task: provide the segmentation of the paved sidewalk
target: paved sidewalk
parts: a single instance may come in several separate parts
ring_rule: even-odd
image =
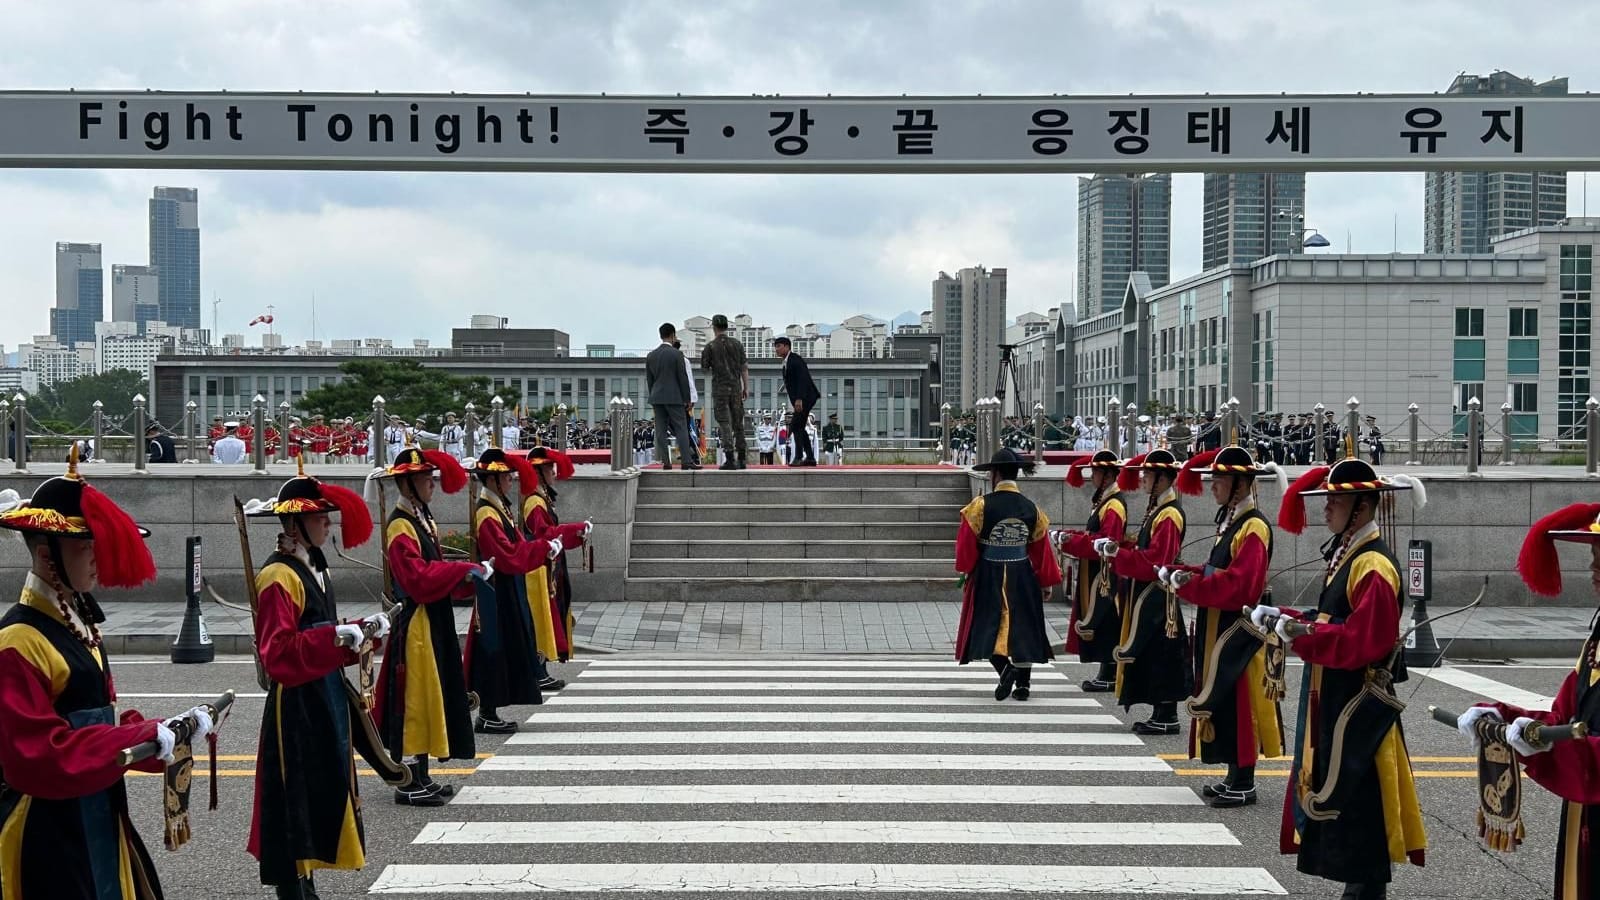
[[[833,603],[771,602],[764,603],[600,602],[577,605],[576,637],[581,647],[603,652],[635,650],[710,653],[947,653],[953,646],[959,607],[954,601]],[[1551,607],[1525,608],[1487,607],[1439,621],[1434,635],[1450,659],[1576,658],[1596,612],[1591,608]],[[165,654],[178,633],[184,613],[183,603],[104,603],[109,620],[102,629],[113,653]],[[251,653],[249,614],[206,601],[202,606],[205,624],[220,654]],[[1047,606],[1047,621],[1052,643],[1059,648],[1068,612],[1062,603]],[[457,631],[464,633],[470,621],[470,608],[456,608]],[[368,612],[366,605],[347,602],[343,611],[351,616]],[[1450,609],[1434,608],[1433,616]]]

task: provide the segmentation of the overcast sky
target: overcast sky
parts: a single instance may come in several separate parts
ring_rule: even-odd
[[[1074,277],[1076,180],[1068,176],[683,176],[0,170],[0,341],[7,350],[48,329],[55,241],[100,242],[109,265],[147,262],[146,201],[156,184],[198,187],[201,199],[203,319],[211,326],[213,296],[220,297],[220,331],[235,332],[272,303],[279,332],[295,343],[312,335],[312,295],[316,296],[316,337],[448,338],[448,330],[478,312],[508,316],[516,326],[557,326],[582,343],[648,347],[658,322],[717,312],[747,312],[763,323],[834,322],[859,311],[884,317],[925,308],[936,270],[980,264],[1010,269],[1010,314],[1045,309],[1071,299]],[[113,2],[6,4],[0,42],[0,86],[7,88],[748,94],[955,94],[1438,91],[1460,71],[1484,74],[1499,68],[1530,77],[1570,76],[1575,92],[1600,85],[1593,45],[1600,7],[1586,2],[1253,2],[892,0],[551,2],[496,0],[392,2]],[[1307,221],[1342,249],[1379,252],[1400,251],[1421,250],[1422,175],[1315,175],[1309,177]],[[1200,268],[1200,175],[1180,175],[1174,185],[1173,278]],[[1584,212],[1580,177],[1572,175],[1572,214]]]

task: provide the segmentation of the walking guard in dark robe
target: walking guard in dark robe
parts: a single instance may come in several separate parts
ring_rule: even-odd
[[[1600,875],[1595,864],[1600,857],[1600,620],[1597,616],[1574,670],[1566,675],[1550,710],[1529,710],[1499,701],[1470,709],[1457,720],[1462,731],[1475,741],[1474,722],[1481,717],[1506,723],[1505,740],[1529,778],[1562,799],[1557,840],[1554,900],[1600,900]],[[1518,572],[1535,595],[1558,596],[1562,591],[1561,563],[1555,547],[1557,541],[1588,545],[1591,587],[1600,596],[1600,504],[1580,502],[1556,511],[1536,522],[1525,538],[1517,563]],[[1557,742],[1539,739],[1541,727],[1579,725],[1587,730],[1582,736]],[[1520,837],[1520,797],[1508,804],[1518,811],[1512,846]]]
[[[1283,470],[1273,463],[1257,464],[1248,451],[1236,444],[1191,458],[1179,474],[1177,488],[1181,494],[1199,495],[1204,475],[1211,478],[1211,495],[1218,504],[1215,541],[1204,566],[1182,565],[1170,567],[1165,578],[1180,599],[1199,607],[1193,637],[1195,693],[1187,705],[1192,718],[1189,754],[1207,764],[1228,766],[1222,782],[1202,787],[1202,796],[1215,808],[1233,808],[1256,804],[1255,767],[1259,756],[1277,757],[1283,754],[1283,727],[1276,689],[1269,695],[1267,674],[1268,632],[1259,629],[1240,611],[1263,602],[1273,548],[1273,527],[1257,506],[1257,477],[1276,476],[1283,491]]]
[[[1049,520],[1036,504],[1021,493],[1016,481],[1019,473],[1032,474],[1035,465],[1010,448],[1000,448],[989,462],[972,468],[989,473],[992,491],[973,500],[962,510],[956,545],[956,568],[963,576],[963,598],[956,643],[956,659],[961,663],[988,660],[1000,676],[994,699],[1029,700],[1031,685],[1031,665],[1053,659],[1044,619],[1044,592],[1063,579],[1048,539]]]
[[[1149,496],[1135,540],[1096,539],[1092,548],[1121,580],[1123,611],[1121,640],[1112,653],[1117,663],[1116,688],[1118,703],[1128,710],[1134,705],[1151,704],[1151,718],[1134,724],[1132,731],[1145,735],[1172,735],[1180,732],[1176,705],[1190,695],[1193,681],[1189,657],[1189,643],[1180,605],[1157,577],[1161,569],[1175,564],[1181,551],[1186,525],[1180,498],[1174,486],[1181,463],[1167,449],[1157,449],[1129,460],[1118,477],[1122,490],[1143,489]]]
[[[1281,852],[1296,854],[1299,871],[1344,884],[1347,900],[1384,900],[1394,863],[1424,864],[1426,837],[1400,717],[1403,706],[1391,686],[1405,677],[1400,648],[1400,575],[1386,532],[1393,529],[1394,492],[1410,490],[1419,509],[1426,501],[1419,480],[1401,475],[1381,479],[1368,462],[1349,457],[1331,467],[1314,467],[1288,488],[1278,517],[1281,529],[1299,535],[1306,527],[1304,496],[1326,496],[1324,521],[1332,537],[1325,546],[1325,582],[1316,610],[1302,612],[1258,604],[1250,615],[1257,628],[1270,625],[1304,663],[1294,753],[1280,837]]]
[[[255,575],[257,606],[255,636],[262,669],[270,680],[258,744],[254,807],[247,849],[259,862],[261,883],[274,886],[279,900],[316,900],[313,876],[318,869],[358,870],[364,866],[364,831],[354,754],[358,752],[392,783],[408,781],[408,772],[388,757],[378,740],[362,700],[344,678],[343,669],[359,664],[358,650],[370,639],[381,640],[390,626],[383,611],[353,622],[340,620],[332,581],[323,547],[331,535],[331,514],[338,513],[344,546],[354,548],[369,540],[374,526],[365,502],[358,493],[304,475],[302,462],[301,475],[283,484],[274,499],[247,504],[245,516],[278,521],[282,527],[277,549]]]
[[[0,528],[20,533],[31,562],[17,602],[0,617],[0,896],[7,900],[160,900],[164,896],[154,865],[130,818],[119,750],[152,741],[159,742],[159,756],[131,768],[161,773],[172,758],[177,738],[170,721],[147,720],[134,710],[116,711],[112,672],[98,626],[106,618],[91,593],[97,587],[134,588],[155,578],[155,565],[143,539],[148,534],[108,497],[86,483],[76,471],[76,451],[71,451],[67,475],[46,480],[26,502],[11,491],[0,492]],[[194,710],[200,738],[213,724],[203,707]]]
[[[593,529],[592,522],[562,523],[556,509],[557,491],[554,483],[572,478],[576,468],[570,458],[561,451],[541,446],[529,451],[528,460],[539,477],[530,484],[521,484],[523,527],[525,537],[546,541],[559,540],[563,549],[550,567],[530,573],[525,581],[538,644],[541,690],[558,691],[567,684],[549,673],[546,662],[553,659],[566,663],[572,656],[574,617],[572,611],[572,591],[567,554],[575,549],[584,548]]]
[[[444,561],[430,504],[437,486],[452,494],[464,487],[468,478],[459,463],[445,452],[404,447],[389,468],[374,477],[394,480],[399,496],[384,525],[385,556],[395,600],[402,604],[385,651],[378,682],[374,716],[386,747],[397,761],[411,757],[412,784],[395,792],[397,805],[441,806],[455,793],[452,786],[434,781],[428,774],[429,759],[475,760],[476,749],[472,717],[473,698],[468,693],[451,601],[476,596],[475,585],[493,575],[492,568],[468,561]]]
[[[1112,450],[1098,450],[1088,461],[1068,467],[1067,481],[1073,488],[1085,485],[1084,469],[1089,471],[1088,481],[1093,486],[1092,511],[1084,530],[1056,529],[1053,539],[1061,551],[1077,560],[1065,646],[1066,652],[1077,654],[1081,662],[1098,664],[1097,674],[1081,683],[1084,692],[1112,692],[1115,688],[1116,664],[1112,654],[1121,636],[1121,610],[1112,569],[1103,565],[1093,543],[1102,539],[1122,542],[1128,519],[1125,501],[1117,482],[1123,461]]]
[[[513,480],[532,486],[539,477],[525,457],[492,446],[479,455],[473,471],[482,486],[474,513],[473,527],[479,558],[494,565],[492,603],[486,595],[478,604],[474,627],[469,634],[468,672],[480,700],[476,730],[499,735],[518,731],[518,723],[499,718],[500,706],[535,705],[543,703],[534,620],[525,582],[530,574],[543,576],[554,555],[560,552],[559,542],[524,540],[511,493]]]

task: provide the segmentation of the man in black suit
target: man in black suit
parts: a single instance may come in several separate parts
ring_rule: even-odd
[[[146,435],[148,455],[148,461],[152,463],[174,463],[178,462],[174,441],[170,436],[164,433],[160,421],[153,421],[146,427]]]
[[[665,322],[659,329],[661,344],[648,355],[646,362],[646,376],[648,397],[654,412],[656,454],[665,469],[671,469],[667,440],[669,432],[677,442],[683,468],[694,471],[701,468],[698,454],[690,436],[687,415],[692,403],[685,356],[673,345],[676,335],[675,326]]]
[[[785,389],[791,405],[791,414],[787,429],[795,443],[797,457],[791,466],[817,466],[814,449],[807,427],[811,410],[820,398],[820,393],[809,373],[809,369],[804,359],[798,354],[792,352],[790,339],[784,335],[774,338],[775,352],[782,362],[782,370]]]

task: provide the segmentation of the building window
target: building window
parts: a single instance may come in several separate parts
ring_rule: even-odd
[[[1558,311],[1557,423],[1559,436],[1563,438],[1581,438],[1586,401],[1591,389],[1590,377],[1592,320],[1592,247],[1585,245],[1562,245],[1560,252],[1561,300]]]
[[[1508,335],[1513,338],[1532,338],[1538,336],[1538,308],[1511,308],[1510,313]]]
[[[1525,383],[1511,383],[1510,388],[1510,401],[1512,405],[1512,411],[1516,413],[1536,413],[1538,409],[1538,382],[1527,382]]]

